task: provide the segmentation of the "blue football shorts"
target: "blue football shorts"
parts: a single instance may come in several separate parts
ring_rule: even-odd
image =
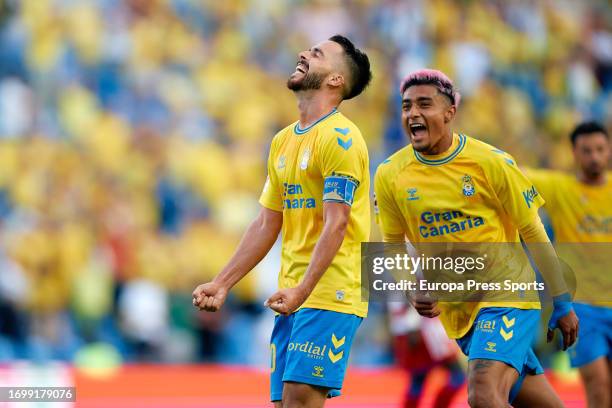
[[[598,306],[586,305],[588,304],[574,303],[574,309],[579,319],[579,330],[577,342],[569,349],[569,354],[572,367],[580,367],[590,363],[601,357],[605,357],[609,360],[612,360],[612,307]]]
[[[481,359],[495,360],[503,362],[514,368],[519,373],[519,378],[510,391],[509,402],[514,400],[526,375],[544,374],[544,371],[531,346],[539,327],[541,311],[536,309],[529,309],[525,310],[514,308],[492,307],[480,309],[473,326],[468,333],[457,341],[464,354],[468,355],[468,360]]]
[[[330,389],[327,397],[334,397],[339,395],[347,368],[350,348],[357,329],[363,319],[355,315],[326,310],[303,308],[288,316],[279,315],[275,317],[275,322],[271,338],[271,401],[282,401],[283,385],[285,381],[309,384]]]

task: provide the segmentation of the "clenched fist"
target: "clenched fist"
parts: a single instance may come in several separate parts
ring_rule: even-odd
[[[228,291],[226,288],[219,284],[214,282],[209,282],[198,286],[193,292],[193,305],[201,310],[212,312],[218,311],[222,306],[225,301]]]
[[[292,313],[302,305],[308,297],[309,293],[305,290],[298,286],[299,287],[291,288],[281,289],[267,299],[264,305],[281,314],[288,315]]]

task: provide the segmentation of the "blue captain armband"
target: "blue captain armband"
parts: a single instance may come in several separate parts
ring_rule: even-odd
[[[333,174],[324,180],[323,202],[333,202],[344,203],[350,206],[352,205],[354,198],[355,191],[359,185],[359,181],[358,181],[352,177],[338,174]]]

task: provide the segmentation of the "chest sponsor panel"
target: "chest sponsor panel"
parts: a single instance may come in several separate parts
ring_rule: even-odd
[[[440,175],[438,180],[433,176],[429,183],[411,183],[407,180],[398,188],[403,194],[397,194],[401,198],[398,203],[407,219],[411,220],[416,229],[415,233],[421,238],[427,239],[452,234],[460,234],[487,225],[487,214],[491,213],[490,206],[495,205],[491,198],[491,194],[486,188],[480,177],[476,177],[465,172],[453,173]]]
[[[297,137],[290,137],[279,150],[277,154],[276,161],[277,165],[275,169],[281,188],[283,210],[295,210],[312,209],[320,207],[321,203],[322,187],[322,179],[314,162],[314,151],[313,140],[302,140]]]

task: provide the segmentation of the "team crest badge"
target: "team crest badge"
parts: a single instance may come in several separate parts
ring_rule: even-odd
[[[345,292],[341,290],[336,290],[336,300],[341,301],[343,301],[345,296]]]
[[[469,197],[473,196],[475,193],[475,189],[472,180],[471,176],[470,176],[466,174],[463,178],[463,192],[464,196]]]
[[[300,169],[302,170],[306,170],[310,156],[310,150],[308,147],[303,153],[300,165]]]

